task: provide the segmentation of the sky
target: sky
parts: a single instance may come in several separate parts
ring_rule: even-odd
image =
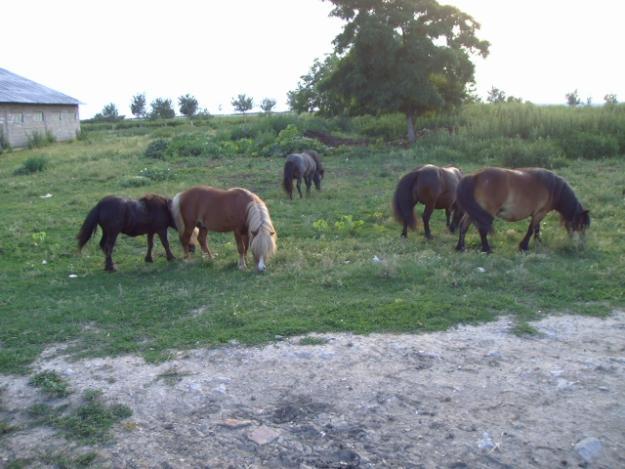
[[[286,92],[295,88],[301,75],[307,72],[315,59],[333,51],[332,40],[342,29],[343,21],[329,17],[331,3],[319,0],[179,0],[174,1],[114,0],[101,1],[67,0],[21,0],[3,2],[1,13],[3,44],[0,50],[0,67],[81,100],[81,118],[91,117],[109,103],[114,103],[121,114],[131,117],[130,103],[134,94],[145,93],[148,104],[158,97],[171,99],[177,112],[177,97],[188,93],[196,97],[200,106],[213,114],[232,112],[231,99],[242,93],[253,97],[257,105],[266,97],[277,100],[276,110],[287,110]],[[475,58],[477,91],[483,99],[493,85],[513,96],[539,104],[564,104],[566,93],[577,90],[583,101],[589,96],[594,104],[601,104],[605,94],[612,93],[625,102],[625,62],[622,49],[625,45],[625,2],[616,0],[438,0],[456,6],[476,19],[482,26],[477,36],[492,43],[487,59]]]

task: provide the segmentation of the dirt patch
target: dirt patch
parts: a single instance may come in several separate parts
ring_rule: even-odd
[[[608,468],[625,467],[625,312],[616,312],[607,319],[566,316],[550,317],[532,324],[541,334],[520,338],[510,333],[511,323],[505,319],[477,327],[462,327],[443,333],[415,335],[325,335],[326,344],[301,346],[299,337],[260,348],[229,347],[178,353],[176,359],[157,365],[145,364],[141,358],[132,356],[72,361],[48,353],[35,365],[36,370],[54,370],[68,379],[76,395],[89,388],[102,389],[105,399],[129,406],[135,414],[116,428],[115,441],[97,449],[97,463],[105,467],[312,467],[336,468],[357,467],[561,467],[583,465]],[[17,458],[30,458],[68,445],[45,428],[27,427],[24,410],[42,396],[27,384],[28,378],[2,376],[2,419],[23,429],[0,437],[0,466]]]

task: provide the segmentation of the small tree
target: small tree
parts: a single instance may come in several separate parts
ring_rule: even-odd
[[[615,94],[606,94],[604,97],[604,102],[605,106],[614,106],[618,104],[617,95]]]
[[[253,98],[249,97],[244,94],[239,94],[237,98],[232,98],[231,104],[236,111],[243,113],[253,108]]]
[[[138,118],[143,118],[146,114],[146,98],[144,93],[141,93],[133,96],[130,108],[133,115]]]
[[[113,121],[123,119],[123,116],[119,116],[118,111],[114,103],[110,103],[105,105],[102,111],[94,116],[94,120]]]
[[[195,115],[197,111],[198,107],[198,102],[196,98],[189,94],[178,97],[179,112],[187,117],[191,117]]]
[[[498,103],[502,103],[506,101],[506,95],[504,91],[492,86],[490,90],[488,92],[487,98],[487,102],[494,104]]]
[[[171,99],[157,98],[151,104],[152,109],[149,117],[152,119],[167,119],[175,117],[175,112],[173,108]]]
[[[578,90],[577,89],[572,92],[568,93],[565,95],[567,102],[568,106],[575,107],[581,104],[581,99],[580,99],[578,94]]]
[[[271,113],[272,109],[274,108],[276,104],[276,100],[274,99],[269,98],[265,98],[261,103],[260,107],[262,111],[268,114]]]

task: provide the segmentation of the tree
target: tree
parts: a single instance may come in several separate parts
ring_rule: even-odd
[[[581,99],[580,99],[578,94],[578,90],[577,89],[572,92],[568,93],[565,95],[567,102],[568,106],[575,107],[581,104]]]
[[[605,106],[614,106],[618,104],[617,95],[615,94],[606,94],[604,97],[604,102]]]
[[[333,112],[345,112],[352,115],[400,112],[406,116],[409,142],[415,142],[414,118],[426,112],[447,109],[461,104],[466,94],[466,86],[474,81],[474,68],[469,55],[475,53],[487,56],[489,43],[475,37],[480,25],[470,16],[451,6],[441,5],[434,0],[328,0],[335,6],[330,14],[347,22],[342,32],[334,39],[335,53],[338,59],[336,66],[324,70],[328,76],[318,77],[318,89],[322,95],[340,98]]]
[[[102,111],[94,116],[94,120],[98,120],[111,121],[120,120],[124,118],[124,116],[120,116],[116,107],[115,103],[110,103],[105,105]]]
[[[487,102],[494,104],[498,103],[502,103],[506,101],[506,95],[504,91],[492,86],[490,90],[488,92],[487,98]]]
[[[299,113],[317,111],[323,115],[333,115],[340,114],[345,107],[341,103],[343,99],[339,96],[326,89],[322,90],[321,86],[332,74],[338,65],[340,59],[335,53],[327,56],[323,62],[316,58],[309,72],[301,77],[296,89],[288,92],[287,96],[289,107],[292,111]]]
[[[248,97],[244,94],[239,94],[237,98],[232,98],[231,104],[236,111],[243,113],[253,108],[253,97]]]
[[[198,103],[197,99],[189,94],[178,97],[179,112],[187,117],[192,117],[197,111],[198,107]]]
[[[175,112],[173,108],[171,99],[158,98],[151,102],[151,111],[149,115],[150,119],[167,119],[175,117]]]
[[[138,118],[143,118],[146,114],[146,98],[144,93],[141,93],[133,96],[130,108],[133,115]]]
[[[266,113],[270,113],[275,106],[276,104],[276,100],[274,99],[268,98],[264,98],[260,105],[261,110]]]

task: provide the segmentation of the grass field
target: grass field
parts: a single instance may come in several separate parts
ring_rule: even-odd
[[[238,143],[237,151],[155,159],[144,156],[148,144],[156,138],[174,139],[181,135],[204,136],[221,132],[218,117],[205,127],[133,127],[110,130],[105,126],[84,126],[81,141],[0,154],[0,373],[23,373],[43,349],[51,344],[68,343],[75,356],[138,353],[150,360],[166,359],[170,350],[222,344],[234,340],[250,345],[310,331],[413,332],[445,329],[455,324],[486,321],[504,313],[517,317],[519,332],[527,332],[526,321],[543,314],[565,312],[602,315],[624,304],[625,254],[625,218],[624,214],[625,162],[621,150],[605,159],[565,159],[555,170],[569,181],[584,205],[591,210],[592,223],[584,246],[571,241],[554,213],[544,221],[542,246],[530,245],[530,254],[517,253],[517,245],[528,225],[496,222],[492,256],[480,255],[476,231],[469,233],[467,253],[454,253],[456,238],[444,230],[444,213],[435,212],[432,223],[434,241],[425,242],[421,230],[400,241],[401,227],[394,222],[389,203],[399,177],[421,163],[458,164],[466,173],[488,164],[501,164],[491,153],[465,158],[456,141],[466,140],[472,126],[461,127],[458,136],[442,136],[411,149],[391,146],[380,140],[368,147],[343,147],[321,151],[327,168],[322,190],[303,200],[288,201],[280,186],[283,158],[255,156]],[[104,273],[98,234],[79,255],[74,238],[87,213],[103,195],[113,194],[136,197],[150,191],[170,196],[196,183],[222,187],[245,186],[265,199],[278,232],[278,252],[265,274],[238,271],[236,246],[232,234],[209,234],[209,244],[219,257],[210,262],[197,256],[191,261],[167,262],[157,241],[155,263],[144,264],[145,238],[119,237],[114,255],[119,271],[114,274]],[[182,256],[175,232],[169,231],[175,255]]]

